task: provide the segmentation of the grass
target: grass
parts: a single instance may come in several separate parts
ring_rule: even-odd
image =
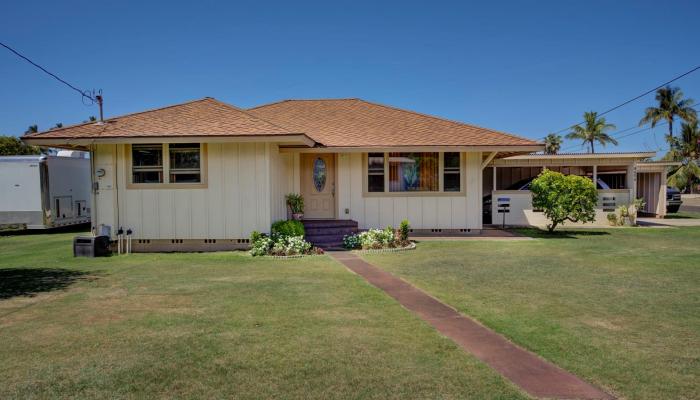
[[[72,258],[70,246],[73,234],[0,236],[0,399],[110,398],[363,399],[437,398],[442,399],[520,399],[526,397],[501,377],[403,309],[397,303],[326,256],[292,260],[254,259],[244,253],[142,254],[96,259]]]
[[[700,219],[700,212],[684,211],[678,211],[680,212],[669,214],[668,214],[664,217],[667,219]]]
[[[598,231],[581,230],[551,235],[532,230],[522,231],[538,240],[513,242],[496,241],[428,242],[420,243],[417,250],[406,253],[366,255],[367,260],[403,278],[545,358],[621,396],[632,399],[700,399],[700,228],[664,229],[625,228]]]

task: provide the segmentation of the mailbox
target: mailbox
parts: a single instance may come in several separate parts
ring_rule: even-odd
[[[497,212],[503,215],[502,220],[502,227],[505,228],[505,214],[510,212],[510,203],[511,199],[508,197],[501,197],[497,198]]]

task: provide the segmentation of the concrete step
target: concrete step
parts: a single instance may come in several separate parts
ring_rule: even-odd
[[[358,228],[358,222],[351,220],[303,220],[302,222],[305,228],[305,229],[324,228],[341,228],[345,227],[352,228]]]
[[[357,228],[353,227],[332,227],[328,228],[305,228],[305,232],[307,236],[325,235],[334,234],[341,235],[346,235],[353,234],[357,232]]]

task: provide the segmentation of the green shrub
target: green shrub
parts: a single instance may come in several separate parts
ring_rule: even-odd
[[[623,226],[625,225],[625,220],[629,217],[628,206],[626,205],[620,205],[617,209],[616,211],[619,219],[618,221],[618,225]]]
[[[405,219],[405,220],[401,221],[399,229],[399,240],[402,242],[407,242],[408,240],[409,233],[410,227],[410,223],[409,221]]]
[[[343,238],[343,247],[347,248],[348,249],[357,249],[361,247],[361,243],[360,236],[357,234],[352,234],[350,235],[345,235]]]
[[[280,235],[268,237],[263,234],[259,234],[255,236],[256,241],[252,241],[252,234],[251,237],[251,244],[250,255],[255,256],[273,255],[284,256],[310,254],[322,254],[322,250],[314,249],[311,243],[304,240],[303,236],[286,236]]]
[[[266,236],[258,231],[252,231],[249,239],[250,243],[252,244],[256,242],[261,238]]]
[[[302,222],[294,220],[282,220],[276,222],[272,224],[271,230],[272,236],[283,236],[288,237],[299,236],[304,237],[305,233],[305,230]]]
[[[303,213],[304,207],[304,200],[302,194],[291,193],[286,195],[286,203],[290,208],[292,213],[298,214]]]
[[[610,225],[612,226],[616,226],[618,222],[618,217],[616,213],[612,212],[607,214],[607,219]]]
[[[275,240],[270,251],[272,255],[276,255],[285,256],[294,255],[307,254],[311,251],[312,247],[311,243],[305,241],[302,236],[278,236]]]
[[[550,222],[547,227],[551,233],[558,225],[567,221],[574,222],[593,222],[595,218],[595,208],[597,204],[597,189],[590,179],[573,175],[565,175],[549,170],[545,170],[532,181],[530,188],[532,195],[532,205],[534,209],[541,209]]]
[[[257,240],[251,243],[250,255],[255,256],[262,256],[270,254],[270,251],[274,244],[274,241],[270,238],[263,235],[259,235]]]
[[[369,231],[363,232],[358,235],[361,247],[364,249],[378,249],[390,247],[394,247],[394,243],[395,239],[394,230],[391,226],[383,230],[377,229],[370,229]]]

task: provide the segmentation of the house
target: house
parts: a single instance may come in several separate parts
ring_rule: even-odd
[[[253,230],[267,232],[272,222],[287,218],[286,193],[301,193],[305,199],[305,220],[355,221],[360,229],[398,225],[402,219],[409,219],[415,232],[467,235],[483,229],[484,177],[492,176],[485,168],[498,165],[506,158],[527,155],[544,149],[541,143],[506,133],[357,99],[288,100],[244,110],[210,98],[190,102],[23,136],[29,144],[89,150],[92,155],[94,187],[93,224],[96,231],[107,232],[114,237],[118,228],[133,230],[134,250],[213,250],[246,247],[249,235]]]

